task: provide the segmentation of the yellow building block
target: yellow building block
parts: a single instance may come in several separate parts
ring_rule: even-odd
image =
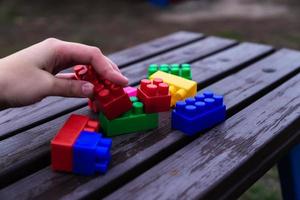
[[[156,72],[150,76],[151,81],[152,80],[155,78],[161,78],[164,82],[169,84],[169,90],[172,97],[171,98],[171,106],[174,106],[178,100],[179,101],[186,99],[186,98],[195,96],[197,92],[197,83],[194,81],[183,78],[172,74],[166,73],[162,71],[158,71]]]

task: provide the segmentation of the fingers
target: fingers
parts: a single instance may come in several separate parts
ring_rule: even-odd
[[[120,69],[119,69],[115,63],[111,61],[108,57],[105,56],[105,57],[109,63],[110,63],[113,68],[114,69],[119,72],[121,73]]]
[[[56,73],[61,70],[78,64],[88,64],[93,66],[96,72],[100,74],[104,78],[112,81],[117,84],[124,85],[128,85],[128,79],[122,75],[115,64],[102,54],[99,48],[94,47],[81,44],[61,41],[57,40],[56,44],[52,45],[54,49],[53,58],[51,58],[55,60],[55,65],[52,73]]]
[[[60,74],[56,74],[55,77],[65,79],[74,79],[75,81],[76,77],[75,73],[58,73]]]
[[[60,78],[54,77],[54,83],[52,84],[51,93],[50,95],[54,96],[73,97],[83,97],[92,98],[93,96],[93,91],[94,87],[92,83],[85,81],[76,80]]]

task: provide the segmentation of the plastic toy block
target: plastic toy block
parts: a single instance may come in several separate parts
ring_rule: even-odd
[[[88,102],[88,106],[92,111],[96,113],[100,112],[99,104],[98,101],[89,99]]]
[[[102,138],[102,135],[95,132],[82,131],[76,141],[73,148],[73,172],[77,174],[88,176],[97,173],[106,173],[111,159],[110,148],[111,150],[112,140],[110,139],[106,139]]]
[[[138,101],[137,97],[132,97],[130,98],[133,103],[133,108],[128,112],[124,114],[120,117],[116,119],[112,120],[108,120],[103,113],[99,113],[99,119],[101,123],[104,133],[108,136],[115,136],[124,134],[134,132],[144,131],[156,128],[158,125],[158,113],[146,114],[143,110],[143,103]]]
[[[78,65],[73,68],[73,69],[75,73],[77,79],[82,80],[88,81],[94,84],[97,84],[98,80],[98,78],[94,70],[91,65]]]
[[[162,79],[165,83],[169,84],[169,91],[172,97],[171,98],[171,106],[174,106],[178,100],[179,101],[183,100],[186,98],[195,96],[197,91],[197,84],[195,81],[189,80],[186,79],[172,74],[166,73],[162,71],[158,71],[153,74],[150,77],[151,80],[158,78]]]
[[[93,120],[89,120],[87,124],[86,123],[86,127],[82,130],[86,131],[93,132],[98,132],[100,128],[100,123],[97,121]]]
[[[183,132],[187,135],[191,136],[204,130],[212,127],[221,122],[225,120],[226,116],[226,107],[223,103],[223,97],[221,96],[215,95],[211,92],[207,91],[202,94],[199,94],[193,98],[188,98],[184,101],[180,101],[176,103],[176,107],[172,112],[172,128],[179,130]]]
[[[156,64],[151,64],[148,69],[148,78],[153,74],[158,71],[162,71],[166,73],[171,73],[171,74],[179,76],[187,79],[192,80],[191,69],[190,64],[170,64],[172,65],[164,64],[160,65],[160,66]]]
[[[129,97],[137,96],[137,88],[128,86],[128,87],[123,88],[125,92],[126,93],[127,93]]]
[[[128,111],[132,108],[132,104],[128,96],[121,87],[114,84],[113,84],[107,80],[103,82],[103,84],[96,85],[96,99],[99,103],[100,112],[101,110],[109,120],[111,120],[119,116]]]
[[[81,131],[88,128],[90,129],[97,130],[99,127],[99,123],[95,121],[90,120],[88,117],[80,115],[71,115],[57,134],[52,140],[51,143],[51,150],[52,168],[55,170],[71,172],[72,170],[72,147],[75,142]]]
[[[107,80],[104,80],[97,76],[94,70],[91,66],[77,65],[74,69],[77,79],[84,80],[88,81],[94,84],[94,93],[95,99],[90,99],[89,106],[92,110],[97,112],[102,111],[106,116],[110,120],[115,118],[121,115],[131,109],[132,105],[130,101],[129,96],[126,94],[121,86],[114,84]]]
[[[145,113],[149,113],[164,112],[170,110],[171,96],[169,92],[169,85],[163,82],[163,80],[158,78],[156,78],[152,81],[147,79],[142,80],[140,86],[140,88],[138,88],[137,96],[140,101],[144,104],[144,109]]]

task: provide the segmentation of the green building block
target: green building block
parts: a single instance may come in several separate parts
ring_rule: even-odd
[[[119,117],[119,118],[111,120],[108,120],[103,113],[100,113],[99,116],[100,123],[104,133],[108,136],[114,136],[135,132],[144,131],[156,128],[158,127],[158,113],[154,113],[148,114],[144,113],[143,108],[143,103],[138,101],[139,100],[135,97],[130,97],[131,101],[133,102],[133,106],[131,110]]]
[[[166,64],[160,64],[162,65],[154,64],[150,64],[148,70],[148,78],[153,74],[159,70],[167,73],[171,73],[171,74],[179,76],[187,79],[192,80],[191,69],[191,68],[190,64],[170,64],[172,65]]]

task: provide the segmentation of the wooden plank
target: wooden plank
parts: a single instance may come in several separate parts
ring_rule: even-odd
[[[250,51],[253,47],[253,43],[245,42],[231,49],[231,51],[223,51],[219,53],[193,63],[193,68],[201,68],[201,70],[193,72],[193,75],[197,77],[198,82],[202,85],[206,86],[211,83],[218,79],[224,78],[229,74],[236,70],[239,65],[239,63],[244,62],[244,58],[247,56],[252,57],[257,55],[257,51]],[[264,49],[264,45],[262,45],[262,52]],[[208,75],[211,79],[206,79]],[[249,63],[245,63],[246,67]]]
[[[24,107],[19,108],[7,109],[0,112],[0,140],[4,139],[21,131],[35,126],[48,120],[54,119],[59,116],[87,105],[87,99],[53,97],[49,97],[36,104]],[[204,38],[202,34],[187,32],[178,32],[137,46],[129,49],[112,54],[108,56],[115,61],[117,65],[121,67],[125,67],[129,63],[140,61],[142,59],[150,57],[158,54],[195,41]]]
[[[76,189],[78,185],[76,183],[80,180],[81,184],[87,182],[87,185],[92,184],[91,188],[85,191],[94,191],[100,188],[104,188],[106,184],[119,178],[132,170],[136,172],[135,168],[154,156],[159,156],[170,147],[175,144],[176,145],[180,138],[179,135],[169,134],[170,130],[170,122],[168,113],[163,113],[159,120],[161,120],[159,129],[152,131],[156,134],[132,134],[120,137],[114,138],[113,145],[113,159],[112,168],[109,173],[109,176],[102,176],[98,178],[92,179],[73,176],[65,176],[68,180],[61,177],[56,182],[55,178],[51,179],[51,183],[47,182],[43,177],[39,177],[38,174],[34,174],[29,178],[32,179],[32,184],[29,185],[25,183],[27,179],[19,181],[16,186],[13,185],[4,191],[9,191],[9,188],[13,188],[21,186],[18,195],[30,197],[47,193],[57,187],[60,187],[60,181],[70,189],[66,193]],[[1,170],[0,175],[2,181],[4,176],[12,175],[21,170],[26,170],[26,165],[31,162],[32,163],[38,162],[38,160],[34,161],[36,157],[40,157],[49,153],[49,141],[53,136],[58,128],[52,127],[55,125],[61,125],[64,121],[66,117],[62,117],[41,126],[45,128],[35,128],[19,134],[13,137],[0,142],[0,158],[5,158],[6,153],[14,150],[9,159],[5,159],[0,165]],[[245,58],[240,60],[241,63],[236,63],[237,65],[242,67],[244,62],[248,63],[250,59],[255,59],[265,52],[261,51],[262,46],[252,44],[252,48],[248,51],[257,51],[261,53],[256,55],[251,58],[248,57],[249,54],[244,54]],[[47,168],[45,170],[49,174],[45,177],[52,177],[57,175]],[[40,187],[42,183],[48,185],[45,187],[37,189],[34,187]],[[20,145],[16,144],[10,145],[14,141],[19,141]],[[36,142],[29,144],[32,139],[36,139]],[[53,195],[63,195],[57,193],[49,192]],[[19,160],[18,163],[12,162],[12,160]],[[269,46],[265,46],[266,50],[270,50]],[[230,58],[234,58],[236,56],[231,54]],[[22,147],[27,144],[29,145],[23,149]],[[13,169],[13,171],[9,173],[9,169]],[[50,126],[52,130],[47,131]],[[82,195],[86,195],[83,191]],[[139,153],[134,149],[139,150]],[[232,51],[230,49],[226,51]]]
[[[104,199],[209,199],[233,199],[224,196],[231,188],[239,179],[243,179],[243,172],[247,174],[249,170],[254,170],[263,162],[276,152],[277,158],[280,153],[277,148],[282,148],[290,136],[294,136],[293,141],[300,138],[299,126],[300,120],[300,73],[298,75],[245,109],[230,118],[225,122],[205,134],[157,165],[112,194]],[[297,137],[293,134],[297,132]],[[237,191],[230,191],[234,193]]]
[[[184,31],[180,31],[175,33],[141,44],[131,48],[125,49],[125,50],[114,53],[109,56],[115,63],[119,63],[117,64],[122,66],[131,64],[135,62],[140,61],[143,59],[146,59],[164,52],[181,46],[188,43],[195,41],[201,37],[203,37],[203,35],[199,33],[196,33]],[[123,64],[118,64],[121,63]]]

